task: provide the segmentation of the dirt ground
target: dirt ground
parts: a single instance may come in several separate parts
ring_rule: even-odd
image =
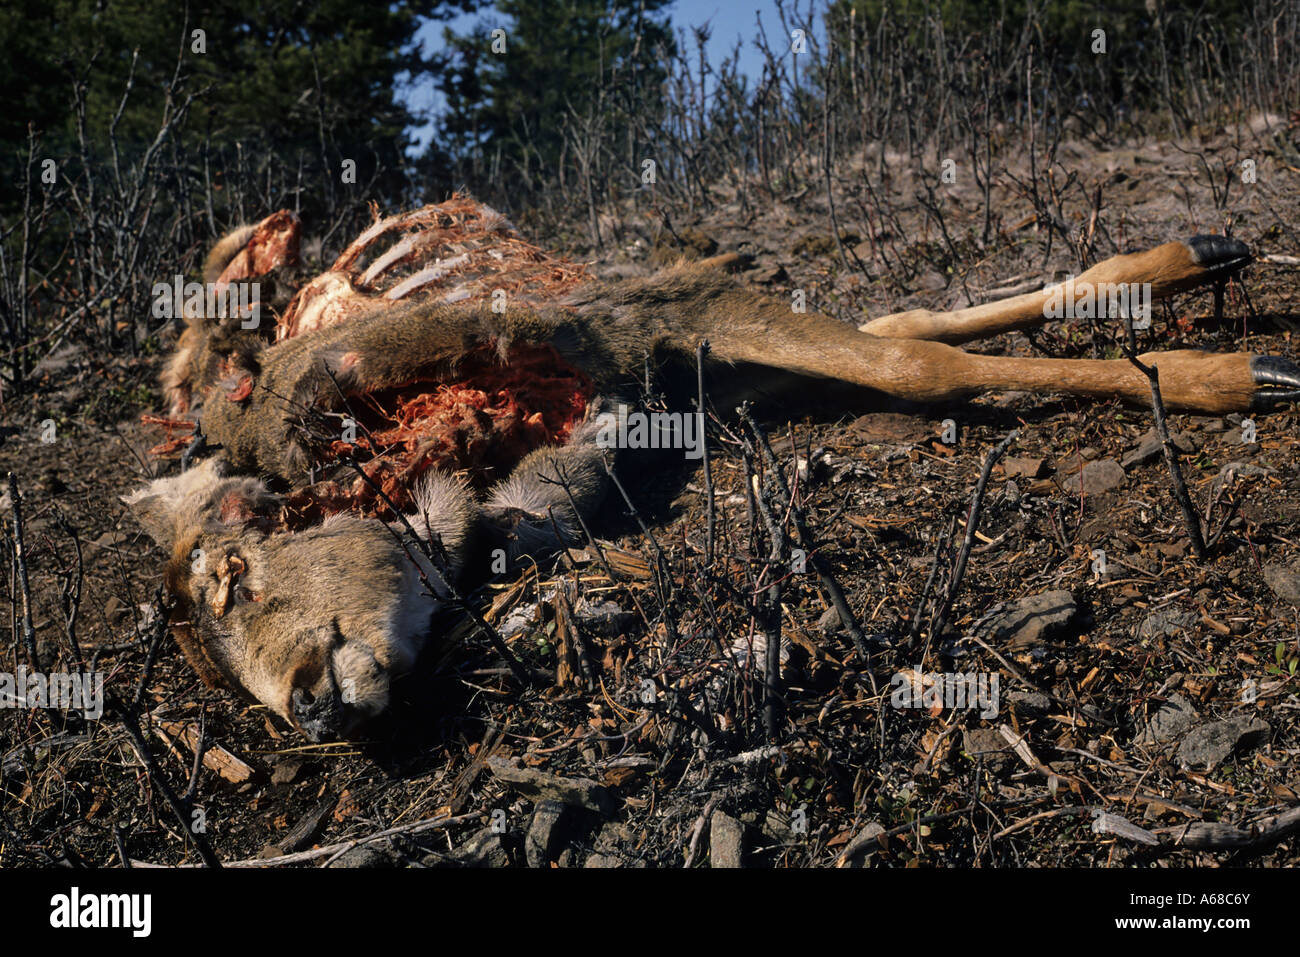
[[[194,829],[224,863],[295,855],[285,865],[771,866],[1297,865],[1295,836],[1249,844],[1251,825],[1300,805],[1296,603],[1300,602],[1300,418],[1293,409],[1250,417],[1171,415],[1191,496],[1215,541],[1207,560],[1193,556],[1162,457],[1142,444],[1153,424],[1149,409],[1007,393],[923,409],[889,403],[764,424],[823,557],[867,638],[865,659],[835,615],[826,588],[810,568],[781,582],[785,720],[774,741],[763,727],[760,650],[749,651],[752,618],[744,603],[761,560],[746,507],[747,468],[734,442],[711,444],[718,527],[713,568],[703,566],[707,502],[702,469],[625,477],[636,517],[614,499],[595,530],[600,543],[481,587],[470,596],[525,663],[556,674],[557,682],[521,689],[484,637],[455,612],[436,624],[445,639],[398,688],[396,711],[353,742],[315,746],[229,694],[204,689],[167,637],[143,693],[145,737],[161,775],[184,801],[200,718],[208,746],[187,810]],[[105,673],[109,702],[102,720],[14,708],[0,712],[0,866],[199,862],[121,719],[143,674],[158,620],[160,556],[117,497],[176,462],[149,459],[158,434],[138,421],[161,406],[156,379],[162,355],[132,360],[69,349],[47,364],[42,392],[5,405],[0,471],[14,471],[23,494],[35,633],[48,671],[77,665],[61,598],[83,570],[75,631],[81,663]],[[978,183],[964,174],[941,196],[947,236],[921,208],[916,177],[886,158],[894,222],[873,220],[857,175],[845,172],[835,197],[847,271],[817,187],[745,210],[735,201],[700,219],[674,213],[675,236],[634,223],[594,267],[609,275],[646,271],[664,254],[740,251],[754,257],[746,279],[784,297],[805,289],[809,306],[855,322],[909,307],[950,308],[1014,283],[1047,282],[1080,266],[1008,174],[994,183],[991,240],[983,244],[984,199]],[[1135,143],[1113,150],[1066,143],[1052,177],[1067,231],[1086,234],[1099,187],[1096,258],[1230,226],[1259,255],[1299,256],[1300,175],[1267,140],[1244,131],[1211,131],[1195,143]],[[1229,288],[1221,322],[1208,292],[1184,295],[1157,309],[1143,348],[1241,350],[1293,357],[1300,298],[1296,268],[1259,263]],[[922,592],[943,590],[974,489],[985,455],[1014,429],[1020,433],[990,481],[969,566],[943,633],[908,635]],[[890,700],[904,671],[997,675],[1002,698],[994,713],[938,705],[899,709]],[[1118,356],[1115,331],[1055,322],[1033,339],[1011,334],[970,348],[1022,355]],[[1246,830],[1241,850],[1180,845],[1215,822]],[[0,587],[15,609],[9,669],[17,663],[20,599],[8,560]],[[1007,604],[1062,591],[1045,611]],[[1255,161],[1256,183],[1240,182],[1241,159]]]

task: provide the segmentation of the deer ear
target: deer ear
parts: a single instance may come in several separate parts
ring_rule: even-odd
[[[177,476],[157,479],[121,499],[129,508],[137,521],[153,540],[165,549],[171,548],[182,526],[189,527],[201,521],[207,501],[221,479],[219,460],[211,459]]]
[[[176,522],[175,499],[165,494],[153,491],[158,481],[121,498],[122,502],[128,506],[136,520],[150,537],[160,546],[165,549],[170,549],[175,538]]]

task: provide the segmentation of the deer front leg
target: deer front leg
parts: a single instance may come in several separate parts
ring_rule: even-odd
[[[859,326],[860,331],[879,337],[928,340],[956,344],[977,340],[1004,332],[1036,327],[1058,316],[1063,302],[1078,302],[1085,294],[1094,299],[1092,315],[1107,316],[1111,290],[1126,288],[1124,302],[1133,301],[1129,291],[1141,284],[1150,284],[1148,303],[1206,283],[1222,283],[1251,262],[1249,247],[1234,238],[1215,235],[1197,235],[1185,242],[1170,242],[1147,251],[1111,257],[1078,276],[1050,288],[947,313],[920,309],[883,316]]]

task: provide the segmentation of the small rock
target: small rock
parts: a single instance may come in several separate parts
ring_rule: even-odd
[[[636,845],[637,839],[634,831],[625,824],[615,821],[606,821],[600,828],[593,842],[593,846],[595,850],[613,853]]]
[[[1011,759],[1010,745],[998,730],[986,728],[963,729],[963,750],[973,758],[983,756],[985,765],[995,771]]]
[[[933,269],[924,273],[917,282],[918,288],[925,291],[935,292],[947,288],[948,282],[944,275]]]
[[[1180,560],[1189,554],[1189,544],[1184,538],[1177,541],[1158,544],[1154,546],[1154,550],[1159,556],[1175,560]]]
[[[490,826],[477,832],[458,847],[452,857],[453,861],[468,867],[496,868],[509,866],[512,862],[511,856],[505,842],[505,835],[494,832]]]
[[[287,756],[277,761],[271,773],[270,780],[273,785],[281,785],[290,784],[297,779],[306,762],[301,759]]]
[[[354,869],[390,868],[401,865],[400,859],[392,852],[374,844],[369,844],[349,849],[329,864],[329,868]]]
[[[555,800],[541,800],[535,807],[531,823],[524,841],[525,857],[529,866],[535,868],[547,867],[552,860],[556,859],[562,847],[568,805]]]
[[[128,609],[118,596],[112,595],[105,601],[102,609],[105,620],[111,628],[118,626],[128,613]]]
[[[1222,466],[1211,483],[1210,494],[1212,498],[1218,495],[1223,487],[1234,482],[1239,478],[1262,478],[1276,473],[1275,469],[1250,463],[1238,461],[1231,461]]]
[[[46,375],[52,375],[69,369],[73,364],[85,351],[85,346],[77,346],[65,345],[41,360],[34,366],[29,375],[33,379],[38,379]]]
[[[887,831],[879,822],[871,822],[852,838],[841,854],[837,866],[842,867],[852,867],[861,860],[869,857],[882,848],[878,838]]]
[[[1052,704],[1051,700],[1047,695],[1040,692],[1012,691],[1007,696],[1009,702],[1019,710],[1033,714],[1045,714],[1049,712]]]
[[[1032,479],[1041,478],[1046,469],[1046,462],[1045,458],[1020,457],[1008,457],[1003,461],[1006,478],[1023,477]]]
[[[1149,746],[1175,740],[1197,721],[1197,713],[1191,703],[1179,693],[1173,693],[1155,713],[1135,738],[1134,743],[1140,746]]]
[[[1140,624],[1138,630],[1138,638],[1173,637],[1180,634],[1197,623],[1197,616],[1193,613],[1174,606],[1170,606],[1152,612]]]
[[[538,606],[532,603],[517,606],[511,610],[499,628],[501,635],[505,638],[511,638],[526,631],[537,620]]]
[[[742,635],[734,640],[730,648],[739,668],[749,667],[763,672],[766,668],[767,638],[763,633],[757,633],[752,636]],[[789,659],[791,646],[790,641],[786,634],[782,634],[780,641],[780,648],[778,656],[778,671],[783,671]]]
[[[83,560],[87,561],[106,550],[111,554],[119,547],[129,542],[132,536],[125,531],[111,530],[102,534],[84,546]]]
[[[1163,444],[1156,430],[1152,427],[1139,441],[1139,445],[1124,455],[1120,463],[1124,469],[1147,464],[1163,455]],[[1171,441],[1180,452],[1191,453],[1197,449],[1192,436],[1186,432],[1171,433]]]
[[[1209,771],[1238,750],[1254,745],[1270,731],[1269,725],[1258,717],[1240,716],[1196,727],[1186,735],[1179,745],[1176,756],[1183,768],[1202,766]]]
[[[817,627],[823,631],[835,631],[842,627],[842,623],[837,610],[834,606],[831,606],[821,615],[817,623]]]
[[[744,827],[740,822],[721,811],[715,810],[710,817],[710,868],[742,868],[745,850]]]
[[[781,816],[775,809],[768,811],[761,821],[759,826],[764,837],[774,843],[781,844],[789,843],[795,836],[791,828],[789,820]]]
[[[761,269],[753,275],[753,281],[762,284],[768,284],[785,282],[789,277],[783,265],[775,265]]]
[[[614,800],[607,788],[593,780],[582,778],[565,778],[530,768],[512,766],[502,758],[489,758],[488,767],[493,776],[534,800],[549,799],[609,815],[614,809]]]
[[[1013,650],[1020,650],[1052,640],[1066,632],[1078,614],[1079,609],[1071,592],[1064,590],[1055,590],[1008,603],[995,615],[986,621],[981,629],[990,641],[1005,644]]]
[[[1058,483],[1067,493],[1095,496],[1111,490],[1122,484],[1126,478],[1124,470],[1116,460],[1107,458],[1086,463],[1081,470],[1064,471],[1058,477]]]
[[[600,828],[591,844],[593,852],[583,864],[583,868],[643,868],[647,866],[645,860],[636,855],[637,838],[634,832],[625,824],[614,821],[606,821]]]
[[[1093,833],[1106,836],[1113,835],[1149,846],[1157,846],[1160,842],[1156,835],[1121,816],[1106,812],[1098,808],[1093,810],[1093,822],[1091,826]]]
[[[1293,605],[1300,605],[1300,574],[1295,567],[1278,564],[1270,564],[1263,567],[1262,572],[1265,581],[1277,597]]]

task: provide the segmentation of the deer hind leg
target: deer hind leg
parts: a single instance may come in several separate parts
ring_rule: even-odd
[[[1203,284],[1224,282],[1251,262],[1249,247],[1237,239],[1216,235],[1197,235],[1185,242],[1170,242],[1143,252],[1115,256],[1054,287],[947,313],[918,309],[877,318],[858,327],[862,331],[878,337],[931,340],[956,345],[1005,332],[1035,327],[1060,316],[1062,303],[1078,303],[1086,293],[1094,302],[1091,314],[1100,317],[1108,316],[1111,293],[1122,294],[1126,303],[1134,301],[1129,292],[1138,293],[1149,307],[1150,302]]]
[[[873,337],[822,315],[795,315],[784,302],[734,289],[695,310],[696,318],[679,326],[678,350],[692,350],[701,337],[709,339],[714,358],[727,362],[749,362],[816,377],[837,379],[915,401],[937,401],[955,399],[988,391],[1015,389],[1042,394],[1065,394],[1106,398],[1120,397],[1143,405],[1151,401],[1147,378],[1127,360],[1067,360],[989,356],[968,353],[947,344],[925,340]],[[1212,413],[1269,409],[1276,403],[1300,399],[1300,366],[1279,358],[1241,353],[1219,354],[1182,350],[1144,355],[1143,361],[1159,367],[1163,397],[1169,408]]]

